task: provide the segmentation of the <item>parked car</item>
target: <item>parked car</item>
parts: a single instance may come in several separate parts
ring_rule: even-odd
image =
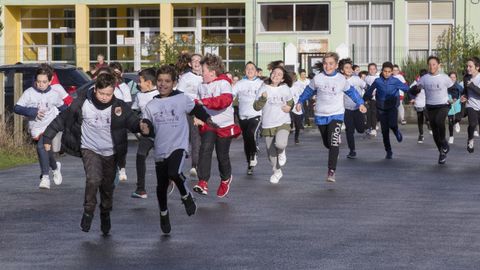
[[[34,75],[40,64],[17,64],[15,65],[6,65],[0,66],[0,72],[5,73],[5,109],[7,113],[13,112],[14,100],[14,73],[23,73],[23,91],[27,89],[33,85]],[[79,87],[91,81],[90,77],[83,72],[72,65],[62,64],[52,64],[52,66],[58,76],[60,83],[69,94],[74,94]]]

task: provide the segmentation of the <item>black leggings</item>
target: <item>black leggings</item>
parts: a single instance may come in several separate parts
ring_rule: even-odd
[[[476,110],[470,107],[468,108],[466,108],[466,110],[468,117],[468,124],[469,122],[468,129],[468,140],[472,140],[474,137],[474,132],[476,129],[479,122],[480,116],[480,111],[476,111]]]
[[[135,190],[139,192],[142,191],[146,191],[145,186],[146,164],[146,158],[148,157],[149,151],[153,148],[154,144],[154,141],[148,138],[144,137],[140,137],[138,141],[138,147],[136,159],[137,181],[137,190]]]
[[[450,109],[450,105],[444,105],[446,106],[437,107],[431,108],[433,107],[427,107],[428,118],[429,118],[433,136],[436,145],[439,151],[441,151],[448,148],[448,144],[446,140],[446,134],[445,121],[447,117],[449,109]]]
[[[452,137],[453,137],[453,131],[454,125],[460,122],[462,118],[461,115],[461,113],[457,113],[454,115],[448,115],[448,120],[449,136]]]
[[[389,134],[390,129],[395,135],[398,131],[398,121],[397,123],[398,115],[398,109],[397,107],[393,107],[385,110],[381,109],[377,109],[377,111],[380,121],[383,140],[384,146],[386,152],[390,152],[392,151]]]
[[[377,119],[377,113],[376,100],[370,100],[367,105],[368,105],[367,110],[368,108],[366,115],[367,113],[367,128],[370,129],[374,130],[376,129]]]
[[[429,130],[431,129],[430,124],[427,113],[425,113],[425,109],[421,110],[423,111],[417,111],[417,123],[418,127],[419,135],[423,135],[424,132],[423,131],[424,119],[427,126],[427,127]]]
[[[260,124],[260,116],[252,118],[243,120],[239,120],[239,123],[242,130],[242,134],[244,143],[244,150],[246,158],[248,164],[255,156],[257,152],[257,146],[256,139]]]
[[[355,129],[358,133],[362,133],[365,131],[366,125],[366,116],[358,110],[350,110],[346,109],[345,112],[344,119],[346,130],[347,143],[350,150],[351,151],[355,151],[355,142],[354,135]]]
[[[302,129],[304,129],[303,120],[303,114],[299,115],[292,112],[290,114],[292,121],[291,125],[292,129],[294,126],[295,130],[294,135],[295,141],[298,141],[301,128]]]
[[[200,180],[208,181],[210,179],[212,156],[214,148],[216,152],[221,180],[228,180],[231,176],[231,165],[229,155],[230,145],[233,138],[223,138],[217,136],[216,132],[212,131],[207,131],[201,135],[201,142],[199,159],[198,168],[198,176]]]
[[[339,153],[339,149],[340,139],[341,128],[343,121],[336,120],[332,120],[329,124],[325,125],[319,125],[318,127],[321,134],[324,146],[329,150],[328,169],[336,170],[336,167]]]
[[[185,158],[185,151],[181,149],[177,149],[167,158],[161,161],[155,163],[156,174],[157,178],[157,197],[159,205],[160,211],[165,211],[168,209],[167,204],[167,191],[170,181],[170,180],[174,181],[182,197],[187,195],[187,191],[184,183],[186,179],[182,173],[182,169]]]

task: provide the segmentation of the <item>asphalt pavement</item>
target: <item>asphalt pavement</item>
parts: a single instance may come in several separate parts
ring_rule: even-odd
[[[346,138],[343,134],[335,184],[325,183],[328,156],[317,131],[303,132],[300,145],[294,145],[291,135],[287,149],[287,163],[283,171],[284,176],[276,186],[267,182],[272,172],[266,158],[264,142],[260,143],[259,163],[252,177],[247,175],[241,138],[233,141],[231,149],[231,158],[234,178],[230,193],[225,199],[216,198],[215,192],[219,182],[216,159],[212,164],[209,196],[195,195],[198,206],[197,214],[191,217],[187,216],[176,191],[168,198],[172,231],[168,237],[160,232],[158,206],[155,193],[155,178],[152,158],[148,159],[147,180],[148,199],[134,199],[129,196],[135,189],[135,164],[136,142],[130,144],[127,162],[128,181],[117,185],[114,196],[111,236],[103,237],[100,231],[99,215],[97,210],[90,233],[83,233],[79,227],[82,212],[85,178],[81,160],[73,157],[62,157],[63,184],[47,190],[38,190],[40,167],[36,164],[0,171],[0,269],[293,269],[480,269],[480,145],[472,155],[466,152],[466,126],[462,124],[462,132],[457,134],[445,165],[437,165],[438,154],[431,135],[426,134],[425,144],[417,144],[416,125],[401,126],[405,140],[399,145],[391,135],[394,155],[393,160],[386,160],[380,135],[370,140],[357,134],[357,160],[347,160]],[[195,181],[189,181],[188,186],[193,187]]]

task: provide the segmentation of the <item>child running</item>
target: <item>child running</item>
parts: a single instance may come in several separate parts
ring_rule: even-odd
[[[374,92],[371,100],[366,101],[366,106],[368,110],[367,113],[367,134],[374,137],[377,135],[377,112],[376,105],[375,92]],[[374,63],[369,63],[368,66],[368,73],[365,79],[367,86],[371,86],[377,78],[379,78],[377,65]]]
[[[202,72],[202,67],[200,63],[202,59],[202,56],[198,54],[182,54],[176,64],[178,72],[182,75],[180,75],[176,89],[183,92],[193,100],[197,98],[198,94],[198,87],[203,83]],[[189,121],[190,133],[189,138],[191,149],[190,153],[191,162],[190,177],[197,177],[197,171],[200,145],[201,143],[199,131],[198,127],[194,123],[194,117],[189,115],[187,117]]]
[[[445,164],[448,151],[449,153],[449,146],[446,140],[446,135],[445,122],[450,108],[449,99],[449,92],[452,91],[456,93],[451,95],[458,100],[459,94],[452,80],[445,74],[440,72],[440,59],[435,56],[431,56],[427,59],[428,67],[428,73],[421,77],[418,83],[418,87],[425,89],[426,108],[432,131],[435,143],[439,152],[438,164]]]
[[[384,62],[382,66],[382,71],[381,76],[374,81],[372,85],[369,86],[364,96],[364,100],[372,100],[374,91],[375,91],[376,105],[377,113],[380,119],[383,141],[386,153],[385,159],[392,159],[393,155],[389,135],[389,129],[392,130],[398,142],[402,141],[403,137],[398,128],[398,122],[399,90],[407,91],[409,88],[399,80],[392,76],[393,68],[393,64],[390,62]]]
[[[477,57],[472,57],[467,60],[467,72],[470,76],[470,79],[466,82],[464,92],[460,101],[466,103],[465,105],[468,117],[469,126],[468,127],[468,135],[467,150],[470,154],[474,152],[474,132],[476,131],[477,127],[480,117],[480,59]]]
[[[82,158],[86,176],[84,203],[84,211],[80,226],[83,232],[89,232],[97,202],[97,190],[100,194],[100,210],[101,230],[104,235],[108,235],[111,228],[110,213],[112,209],[113,201],[114,183],[119,157],[125,156],[127,149],[127,129],[134,133],[140,132],[140,121],[126,103],[114,97],[114,91],[117,79],[112,74],[104,73],[96,78],[95,87],[81,93],[66,111],[55,118],[45,131],[44,138],[45,149],[49,151],[51,147],[51,141],[59,131],[63,131],[62,143],[66,153]]]
[[[449,102],[451,105],[448,115],[449,140],[448,141],[449,145],[454,143],[454,138],[453,134],[454,128],[457,133],[461,132],[460,131],[460,122],[462,118],[462,112],[460,98],[454,98],[450,92],[449,95]],[[449,78],[451,79],[460,95],[464,94],[463,93],[463,88],[457,81],[457,73],[452,71],[448,73]]]
[[[43,66],[36,70],[34,85],[26,90],[21,96],[14,107],[14,112],[28,118],[28,130],[36,144],[36,148],[41,171],[39,189],[50,189],[50,183],[49,170],[52,169],[53,175],[53,180],[56,185],[62,184],[61,164],[55,160],[54,153],[45,148],[44,144],[46,140],[44,136],[44,132],[47,127],[55,118],[59,113],[67,108],[62,98],[50,85],[52,81],[53,71],[51,68]]]
[[[214,127],[207,123],[199,123],[200,127],[201,143],[199,155],[198,174],[199,182],[192,188],[201,195],[208,195],[208,183],[210,176],[212,158],[213,150],[216,150],[217,157],[220,174],[220,184],[217,190],[217,196],[221,198],[225,197],[229,192],[232,179],[232,172],[229,154],[232,138],[239,136],[241,132],[240,128],[234,124],[234,114],[232,105],[233,99],[231,84],[230,80],[224,73],[224,65],[221,57],[212,54],[208,54],[201,60],[203,83],[199,86],[198,93],[197,104],[203,105],[208,114],[211,115],[213,123],[219,127]]]
[[[257,133],[259,129],[261,112],[254,110],[253,105],[257,96],[258,91],[263,84],[263,81],[257,78],[257,66],[252,62],[248,62],[245,66],[245,77],[241,80],[237,82],[233,88],[233,94],[238,98],[239,110],[239,122],[242,132],[244,144],[244,148],[247,164],[247,174],[252,176],[254,167],[257,165]]]
[[[160,211],[160,223],[162,232],[168,234],[171,230],[168,207],[167,206],[167,191],[170,180],[174,181],[180,193],[182,202],[184,204],[187,215],[192,216],[196,211],[196,205],[190,192],[186,190],[185,182],[185,178],[182,172],[184,161],[188,147],[188,138],[189,128],[187,114],[195,115],[198,118],[211,126],[215,126],[212,122],[210,117],[200,105],[195,105],[194,101],[188,96],[177,90],[173,90],[175,84],[177,80],[177,73],[174,67],[168,65],[164,65],[159,68],[157,72],[157,83],[159,94],[145,106],[143,118],[148,120],[146,124],[142,124],[142,133],[147,134],[151,137],[155,138],[154,147],[154,152],[157,181],[157,195]]]
[[[288,138],[290,131],[290,112],[293,106],[293,96],[290,90],[292,83],[291,77],[285,69],[281,66],[277,66],[272,68],[270,77],[258,92],[256,100],[254,104],[254,109],[258,111],[262,110],[262,135],[265,139],[269,159],[273,169],[273,173],[270,179],[271,184],[277,184],[283,175],[281,168],[285,165],[287,160],[286,155],[286,147],[288,143]]]
[[[154,97],[159,95],[156,85],[156,72],[154,68],[148,68],[139,72],[139,81],[138,85],[141,91],[136,94],[135,99],[132,105],[132,110],[138,111],[140,116],[144,115],[146,106]],[[153,139],[151,138],[140,136],[138,139],[138,146],[136,158],[137,184],[137,189],[130,195],[134,198],[141,198],[145,199],[148,197],[145,186],[146,160],[150,151],[154,145]]]
[[[359,107],[351,98],[344,94],[344,100],[345,112],[344,119],[346,128],[346,132],[347,142],[349,149],[349,153],[346,158],[352,159],[356,158],[355,144],[355,140],[354,135],[355,130],[359,133],[364,133],[366,125],[366,117],[364,113],[360,112]],[[340,60],[339,65],[339,71],[343,74],[350,84],[352,86],[353,86],[360,96],[363,96],[366,86],[365,81],[361,80],[358,76],[354,75],[353,67],[353,63],[350,58]]]
[[[410,103],[413,104],[415,110],[417,114],[417,124],[419,133],[417,141],[418,144],[424,144],[424,128],[423,130],[424,120],[426,122],[428,130],[431,130],[428,119],[428,116],[425,110],[425,90],[418,87],[418,82],[422,76],[423,76],[429,72],[425,69],[421,69],[419,75],[416,79],[410,86],[408,93],[410,97]]]
[[[360,113],[365,113],[367,110],[362,99],[355,88],[349,83],[345,77],[337,72],[339,57],[337,53],[329,52],[323,57],[323,72],[316,75],[300,97],[296,106],[297,110],[301,109],[302,104],[316,93],[315,118],[315,122],[319,129],[322,136],[324,146],[329,149],[328,170],[326,181],[331,183],[335,182],[335,174],[339,151],[341,127],[344,119],[345,108],[344,105],[344,94],[347,94],[359,107]]]
[[[300,131],[304,129],[303,121],[304,115],[303,108],[299,112],[294,106],[290,114],[292,121],[291,127],[295,128],[294,129],[294,138],[295,144],[299,144],[300,143],[299,139]],[[292,79],[293,83],[291,88],[292,96],[293,94],[294,104],[296,104],[297,103],[299,98],[308,84],[306,85],[301,81],[296,79],[296,77],[295,73],[292,73]],[[305,70],[301,70],[300,72],[301,74],[305,74]]]

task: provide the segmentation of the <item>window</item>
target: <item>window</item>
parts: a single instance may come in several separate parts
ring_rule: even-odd
[[[411,58],[421,59],[426,58],[435,52],[436,48],[437,40],[444,32],[449,30],[454,25],[454,5],[453,1],[414,1],[416,2],[410,1],[407,5],[408,35],[409,46],[408,47],[408,53]]]
[[[174,13],[174,37],[177,42],[191,51],[203,54],[208,53],[212,53],[221,56],[225,63],[227,70],[232,70],[239,66],[243,66],[245,62],[245,9],[238,7],[231,7],[213,8],[205,6],[198,6],[194,8],[175,8]]]
[[[259,27],[261,32],[307,32],[312,31],[325,32],[329,31],[329,4],[262,4],[260,7],[261,18]]]
[[[75,12],[73,8],[23,8],[21,11],[21,62],[28,63],[44,62],[57,63],[66,63],[75,64]]]
[[[393,39],[393,6],[392,2],[350,2],[348,6],[349,47],[350,53],[355,64],[366,64],[371,62],[380,63],[387,61],[391,61],[392,57]]]
[[[95,63],[98,54],[104,54],[106,62],[116,61],[120,62],[126,71],[140,70],[144,66],[150,66],[159,60],[157,54],[153,54],[149,50],[152,40],[159,35],[160,17],[160,12],[159,8],[134,8],[120,7],[118,8],[90,8],[90,62]]]

